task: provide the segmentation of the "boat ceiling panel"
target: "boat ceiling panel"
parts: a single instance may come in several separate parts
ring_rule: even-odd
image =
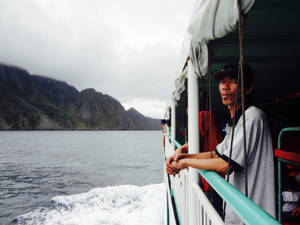
[[[246,25],[244,53],[246,63],[250,64],[255,72],[256,78],[256,93],[258,102],[261,103],[271,101],[277,96],[285,96],[300,91],[300,70],[299,66],[300,56],[300,27],[299,23],[300,7],[300,1],[296,0],[285,1],[273,0],[261,0],[256,2],[247,16]],[[216,49],[216,53],[213,59],[212,70],[213,72],[219,69],[226,63],[238,62],[239,54],[239,44],[237,30],[225,37],[212,42]],[[215,89],[215,96],[219,90]]]

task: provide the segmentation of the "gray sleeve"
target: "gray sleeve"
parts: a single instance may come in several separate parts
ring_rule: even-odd
[[[250,164],[252,163],[256,153],[257,149],[256,144],[259,140],[261,135],[261,118],[257,115],[246,114],[246,125],[247,159],[247,163]],[[238,123],[235,128],[233,145],[231,159],[236,163],[242,167],[246,166],[245,165],[244,154],[244,143],[243,132],[242,119],[241,117]],[[231,137],[228,137],[226,143],[220,143],[217,147],[219,153],[225,156],[224,158],[230,158],[230,147]]]
[[[230,161],[229,157],[225,156],[227,155],[221,154],[219,153],[217,149],[215,151],[217,155],[225,161],[229,163],[232,167],[234,171],[242,171],[243,169],[243,167],[232,159]]]

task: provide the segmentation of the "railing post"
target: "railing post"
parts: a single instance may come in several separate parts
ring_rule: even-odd
[[[188,135],[189,153],[199,153],[199,95],[198,82],[198,78],[193,69],[193,67],[190,61],[188,61]],[[199,183],[199,175],[197,171],[193,168],[189,168],[189,184],[187,189],[188,193],[188,218],[186,224],[191,225],[196,225],[197,211],[197,199],[195,194],[192,188],[192,183]]]
[[[171,136],[172,140],[175,140],[176,122],[176,114],[175,109],[176,111],[175,103],[176,103],[174,99],[172,100],[171,109]],[[176,148],[174,144],[173,143],[172,141],[173,150],[177,149]]]

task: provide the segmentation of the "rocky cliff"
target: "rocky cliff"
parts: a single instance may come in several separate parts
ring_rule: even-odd
[[[37,75],[31,75],[25,70],[16,67],[0,64],[0,129],[116,129],[160,129],[159,120],[146,117],[132,108],[126,111],[119,101],[110,96],[97,91],[93,89],[86,89],[80,92],[75,88],[69,85],[65,82]]]

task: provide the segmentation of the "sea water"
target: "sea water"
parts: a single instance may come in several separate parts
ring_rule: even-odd
[[[162,169],[163,161],[162,138],[160,131],[8,131],[1,131],[0,136],[0,225],[9,224],[82,225],[110,224],[129,225],[141,224],[148,225],[156,225],[163,224],[163,206],[164,188],[162,182],[163,173]]]

